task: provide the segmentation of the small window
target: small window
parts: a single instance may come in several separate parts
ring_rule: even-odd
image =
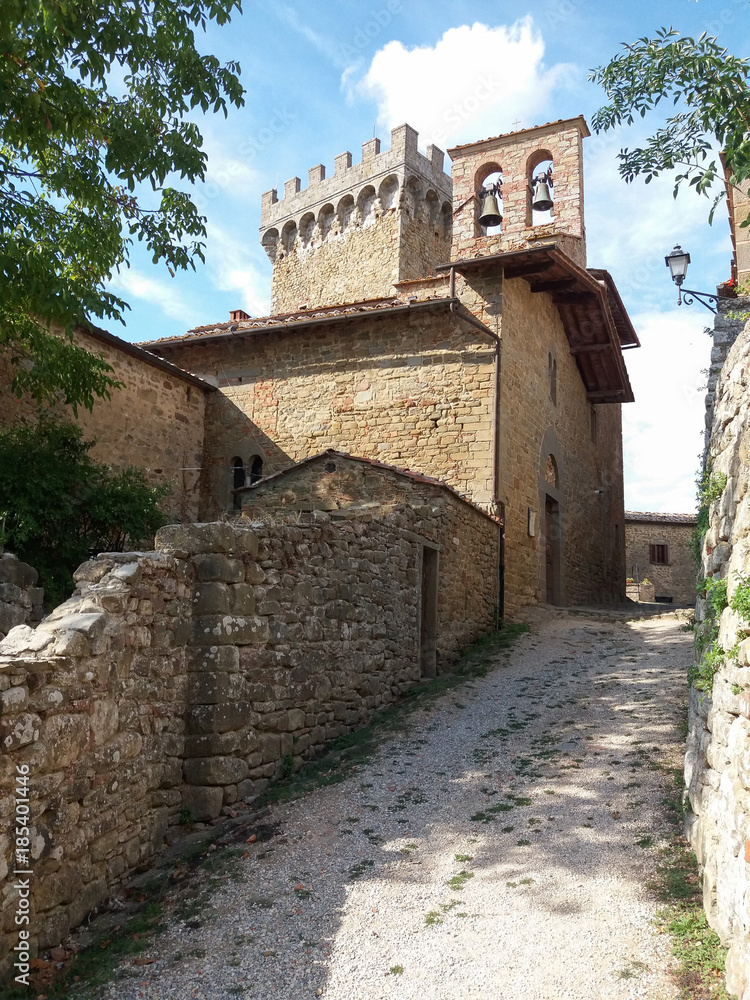
[[[590,435],[592,443],[597,443],[598,436],[597,419],[597,413],[593,404],[590,408]]]
[[[655,595],[655,603],[673,604],[673,595]]]
[[[263,459],[259,456],[255,456],[251,459],[249,480],[249,484],[252,485],[260,480],[263,476]]]
[[[245,469],[243,461],[239,456],[232,459],[232,483],[233,491],[245,486]],[[242,501],[239,494],[234,493],[232,497],[232,507],[236,510],[240,510],[242,505]]]
[[[557,404],[557,364],[556,359],[551,352],[548,355],[548,367],[549,389],[549,397],[554,406]]]
[[[651,544],[649,547],[650,559],[650,563],[656,565],[668,565],[668,546],[665,544]]]

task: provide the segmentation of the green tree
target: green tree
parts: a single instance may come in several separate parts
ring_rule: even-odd
[[[602,85],[610,102],[598,110],[591,121],[595,132],[606,131],[621,125],[632,125],[637,116],[644,117],[663,101],[670,101],[676,110],[642,147],[622,150],[619,155],[621,176],[629,182],[641,174],[647,184],[663,171],[676,169],[674,196],[685,183],[707,196],[715,180],[723,174],[715,149],[717,144],[723,150],[731,184],[750,180],[750,69],[747,60],[730,55],[713,37],[703,34],[697,39],[681,36],[673,29],[661,28],[654,39],[642,38],[633,44],[623,46],[624,51],[605,66],[591,71],[590,80]],[[714,200],[710,214],[711,220],[718,203],[725,195],[724,185]]]
[[[192,267],[203,258],[205,223],[187,193],[172,186],[175,178],[188,183],[203,179],[206,165],[200,132],[190,112],[224,112],[243,103],[238,62],[221,65],[216,57],[198,52],[194,29],[205,29],[210,20],[224,25],[242,0],[2,0],[0,7],[0,347],[7,346],[15,365],[14,391],[32,393],[40,403],[64,398],[66,404],[91,408],[95,396],[107,397],[115,383],[109,365],[70,342],[74,328],[94,319],[119,321],[126,303],[105,289],[109,277],[126,263],[134,238],[144,243],[155,262],[163,261],[170,270]],[[49,330],[59,326],[67,337],[54,337]]]
[[[80,427],[43,416],[37,425],[22,425],[0,433],[0,525],[5,546],[38,570],[48,606],[57,603],[71,592],[73,571],[94,552],[122,550],[126,544],[150,543],[154,533],[166,520],[158,505],[169,489],[150,485],[141,470],[131,468],[114,472],[109,467],[94,461],[88,453],[94,441],[84,441]]]

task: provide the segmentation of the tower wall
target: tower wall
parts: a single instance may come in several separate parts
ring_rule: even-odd
[[[336,157],[334,174],[328,179],[323,164],[310,168],[308,186],[302,190],[299,177],[286,181],[281,201],[275,189],[263,194],[261,213],[261,242],[273,263],[272,312],[278,313],[392,295],[393,282],[431,275],[436,265],[448,259],[451,227],[451,179],[443,170],[444,152],[430,145],[425,156],[417,150],[418,132],[404,124],[391,132],[391,148],[381,153],[379,138],[363,143],[361,163],[353,164],[349,151]]]
[[[579,117],[451,148],[454,207],[451,258],[457,260],[479,253],[489,255],[536,245],[545,239],[554,237],[569,256],[584,267],[586,262],[583,192],[582,140],[590,134],[583,118]],[[487,176],[498,172],[502,173],[502,231],[489,233],[478,223],[479,205],[478,193]],[[530,179],[541,164],[552,160],[554,181],[554,205],[551,216],[532,213]]]

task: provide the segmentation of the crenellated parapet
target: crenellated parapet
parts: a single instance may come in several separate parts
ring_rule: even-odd
[[[431,144],[423,155],[418,148],[418,132],[406,124],[391,130],[391,148],[382,152],[379,138],[363,143],[361,161],[355,164],[349,151],[335,157],[333,174],[328,178],[323,164],[310,168],[305,189],[297,176],[286,181],[281,200],[276,189],[263,193],[261,211],[261,241],[274,265],[272,307],[276,311],[390,294],[392,282],[432,274],[436,265],[446,258],[452,222],[452,181],[444,169],[444,152]]]
[[[418,131],[405,124],[391,130],[391,148],[381,152],[381,140],[375,137],[362,144],[362,157],[360,163],[353,163],[351,151],[335,156],[333,173],[328,178],[325,165],[320,164],[308,169],[308,186],[303,189],[299,176],[285,181],[282,199],[275,188],[262,194],[261,211],[261,235],[270,227],[278,227],[290,220],[300,221],[303,214],[310,211],[317,219],[320,210],[329,201],[336,210],[344,195],[352,195],[357,204],[361,188],[371,184],[379,194],[382,183],[392,175],[399,180],[399,191],[414,177],[422,181],[424,195],[432,188],[440,199],[451,201],[451,177],[443,171],[445,153],[434,145],[428,146],[425,156],[418,151]]]

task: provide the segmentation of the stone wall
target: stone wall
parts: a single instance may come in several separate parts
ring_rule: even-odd
[[[430,145],[425,156],[418,151],[418,133],[406,124],[391,130],[391,148],[381,152],[379,138],[363,143],[361,161],[354,165],[349,151],[336,156],[334,174],[328,178],[323,164],[310,168],[308,186],[303,189],[297,176],[286,182],[281,201],[275,189],[263,194],[261,210],[261,241],[273,263],[272,313],[284,313],[299,309],[383,297],[392,294],[392,283],[433,273],[435,266],[448,258],[451,223],[451,179],[443,170],[444,152]]]
[[[489,505],[492,498],[492,455],[494,388],[494,345],[491,338],[454,319],[445,303],[392,315],[366,316],[305,329],[258,329],[250,338],[190,339],[158,345],[169,357],[191,370],[222,379],[222,391],[209,397],[206,418],[206,502],[200,517],[208,519],[220,516],[231,506],[232,458],[241,457],[247,469],[254,454],[263,457],[263,475],[271,474],[329,447],[356,455],[371,457],[441,479],[478,503]]]
[[[571,238],[564,246],[565,251],[579,264],[586,267],[585,230],[584,225],[582,140],[590,134],[583,118],[578,118],[523,130],[451,149],[454,205],[451,260],[476,256],[478,251],[484,255],[495,254],[531,245],[538,240],[567,234]],[[479,200],[475,197],[487,176],[497,172],[502,172],[502,226],[500,232],[488,233],[478,224]],[[540,164],[552,160],[554,176],[554,206],[551,216],[532,214],[529,182]]]
[[[695,602],[696,568],[691,546],[696,524],[694,517],[689,523],[682,524],[659,521],[657,515],[651,520],[637,521],[637,514],[627,513],[625,527],[626,551],[626,575],[633,578],[642,581],[647,578],[653,585],[653,593],[657,600],[671,597],[671,603],[678,606],[692,606]],[[659,544],[668,546],[668,561],[667,565],[651,563],[650,558],[650,546]],[[642,595],[640,600],[649,600]]]
[[[205,397],[213,391],[211,386],[138,348],[102,331],[91,333],[77,331],[75,342],[103,359],[114,368],[113,377],[125,384],[122,388],[113,390],[110,400],[96,400],[91,412],[81,408],[76,419],[69,409],[60,406],[57,412],[81,426],[86,438],[97,441],[90,453],[94,459],[117,468],[132,466],[144,467],[153,484],[168,484],[172,491],[162,504],[169,516],[178,520],[197,520],[203,449]],[[27,396],[18,399],[9,392],[12,370],[6,353],[0,356],[0,394],[2,398],[0,425],[11,426],[19,420],[35,421],[37,413],[36,404]]]
[[[685,770],[690,807],[685,828],[702,870],[705,908],[709,922],[729,948],[727,963],[727,990],[746,999],[750,996],[750,637],[750,623],[728,608],[720,616],[719,642],[725,651],[733,650],[715,677],[710,696],[692,688]],[[726,489],[710,506],[710,525],[702,552],[702,576],[726,578],[729,600],[742,578],[750,574],[750,341],[750,323],[730,351],[716,388],[715,407],[709,450],[713,471],[727,475]],[[706,615],[705,603],[699,599],[696,616],[699,621]]]
[[[19,624],[0,644],[0,859],[0,964],[7,970],[18,936],[13,917],[20,902],[14,870],[33,869],[30,909],[35,946],[55,945],[129,872],[147,862],[165,841],[179,836],[181,819],[211,820],[252,800],[283,767],[297,767],[329,740],[365,722],[377,707],[391,702],[420,679],[420,562],[425,544],[447,548],[444,573],[453,602],[441,608],[437,659],[444,664],[454,661],[459,649],[493,624],[491,520],[473,510],[474,525],[464,526],[449,512],[401,507],[382,517],[364,513],[338,521],[320,512],[311,524],[169,526],[158,532],[154,553],[105,554],[79,568],[76,593],[35,629]],[[21,772],[29,779],[30,855],[20,859],[14,839],[15,780]]]
[[[619,404],[590,405],[557,310],[547,294],[533,294],[524,280],[504,281],[502,288],[502,333],[500,419],[500,498],[506,505],[506,603],[510,610],[545,599],[545,551],[543,525],[546,495],[560,504],[556,530],[561,553],[556,604],[593,604],[625,600],[624,511],[622,472],[621,413]],[[550,394],[549,356],[556,362],[556,401]],[[529,533],[529,512],[538,519],[536,535]],[[548,478],[547,459],[553,456],[556,472]]]
[[[36,586],[38,578],[37,571],[27,564],[17,559],[15,555],[7,553],[0,553],[0,641],[16,625],[39,621],[42,615],[43,589]]]

